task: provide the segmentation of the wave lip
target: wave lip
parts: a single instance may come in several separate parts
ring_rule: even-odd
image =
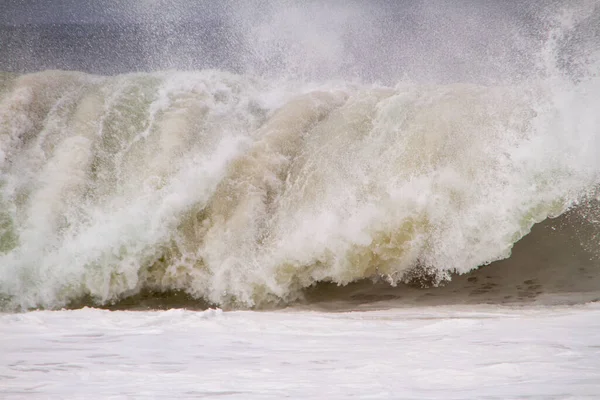
[[[252,307],[293,302],[305,296],[303,290],[323,281],[341,285],[367,279],[383,279],[394,285],[408,279],[415,266],[422,266],[439,280],[509,257],[513,246],[539,222],[563,213],[593,191],[598,181],[597,80],[552,87],[542,81],[525,86],[431,85],[404,84],[388,87],[342,83],[314,85],[274,82],[212,70],[208,71],[137,74],[109,77],[54,71],[25,75],[2,75],[0,90],[0,289],[6,308],[61,307],[84,297],[100,305],[143,293],[177,292],[221,306]]]

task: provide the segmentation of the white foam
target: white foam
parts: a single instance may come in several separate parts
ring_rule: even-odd
[[[568,84],[547,79],[518,86],[490,87],[464,84],[428,86],[405,83],[392,87],[340,83],[315,85],[281,81],[272,82],[216,71],[139,74],[106,78],[51,71],[18,77],[2,103],[3,148],[2,199],[8,214],[7,237],[17,240],[0,257],[0,293],[10,299],[10,307],[60,307],[87,294],[103,304],[145,289],[181,290],[216,303],[243,307],[296,299],[301,289],[320,281],[347,282],[380,276],[397,283],[407,270],[419,264],[439,270],[464,272],[509,255],[512,245],[543,219],[562,213],[598,182],[598,78]]]
[[[309,312],[223,312],[216,310],[201,312],[174,310],[159,312],[111,312],[91,309],[0,315],[0,354],[0,395],[5,399],[79,398],[138,397],[261,399],[285,397],[343,399],[350,397],[387,399],[408,398],[448,399],[481,398],[497,399],[536,398],[595,398],[600,390],[600,321],[600,309],[597,304],[572,307],[535,308],[461,307],[415,308],[337,314]]]

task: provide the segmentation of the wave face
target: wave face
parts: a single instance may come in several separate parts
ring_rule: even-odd
[[[425,268],[441,279],[451,272],[462,273],[510,255],[513,244],[529,232],[535,223],[564,212],[599,183],[598,78],[579,82],[490,87],[460,84],[440,86],[401,84],[393,88],[346,84],[312,85],[263,81],[218,71],[143,74],[103,77],[67,72],[49,71],[26,75],[2,75],[0,112],[1,170],[0,290],[7,308],[60,307],[79,297],[90,296],[98,303],[108,303],[144,290],[180,290],[213,303],[245,307],[297,299],[302,289],[321,281],[343,284],[367,278],[382,277],[394,284],[416,267]]]
[[[61,308],[83,299],[102,306],[147,293],[185,292],[189,297],[228,307],[256,307],[294,302],[319,283],[341,285],[372,280],[394,285],[421,277],[435,284],[503,258],[515,270],[511,249],[538,223],[577,207],[585,212],[580,231],[585,231],[585,261],[597,266],[597,187],[600,182],[600,93],[597,3],[584,1],[589,12],[583,16],[565,13],[549,32],[532,36],[536,52],[528,55],[526,46],[510,55],[521,62],[496,68],[496,79],[464,79],[466,72],[453,76],[449,58],[439,79],[402,80],[396,84],[373,84],[335,78],[338,65],[326,58],[346,59],[327,49],[345,50],[342,41],[329,44],[294,24],[278,44],[271,29],[253,30],[259,51],[265,66],[275,65],[273,73],[262,73],[259,67],[236,73],[217,68],[190,72],[148,72],[109,76],[51,70],[27,74],[0,73],[0,309]],[[572,252],[571,243],[557,239],[548,239],[555,254]],[[415,68],[431,64],[412,42],[406,63],[420,53]],[[557,272],[561,257],[545,257],[539,267]],[[279,72],[307,62],[314,74],[291,69],[289,76]],[[306,39],[296,51],[289,36],[297,34]],[[299,9],[291,9],[292,20],[298,22]],[[503,84],[497,82],[505,72],[512,76]],[[464,67],[470,59],[468,51],[461,62]],[[513,73],[528,66],[527,73]]]

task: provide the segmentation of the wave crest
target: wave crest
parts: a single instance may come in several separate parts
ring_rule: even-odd
[[[383,277],[393,284],[410,278],[415,267],[424,268],[442,279],[454,272],[462,273],[509,256],[512,246],[540,221],[563,213],[598,183],[596,97],[598,81],[590,80],[557,91],[540,81],[527,86],[496,87],[469,85],[428,86],[408,84],[386,87],[351,84],[304,85],[294,82],[271,82],[215,71],[123,75],[109,78],[75,73],[51,71],[28,75],[2,75],[0,82],[1,211],[0,216],[0,290],[8,308],[60,307],[86,295],[103,305],[146,290],[162,291],[179,290],[212,303],[246,307],[296,300],[303,289],[322,281],[344,285],[358,280]]]

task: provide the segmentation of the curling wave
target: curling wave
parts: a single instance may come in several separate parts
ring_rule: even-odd
[[[341,285],[366,279],[382,279],[393,284],[412,278],[414,269],[425,270],[436,282],[510,256],[513,245],[541,221],[559,215],[593,194],[600,177],[599,84],[598,77],[572,82],[542,80],[519,86],[435,85],[400,84],[390,87],[344,83],[316,84],[263,80],[216,70],[192,72],[147,73],[104,77],[72,72],[50,71],[24,75],[0,74],[0,294],[4,309],[57,308],[86,296],[98,304],[107,304],[143,291],[184,291],[191,297],[226,306],[251,307],[297,300],[305,289],[323,281]]]

